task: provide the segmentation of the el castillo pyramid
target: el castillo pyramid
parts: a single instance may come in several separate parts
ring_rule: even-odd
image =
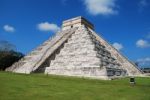
[[[5,70],[8,71],[19,73],[42,73],[59,75],[74,76],[85,77],[103,79],[109,79],[113,77],[137,76],[138,76],[142,75],[142,71],[133,63],[131,62],[125,57],[121,54],[111,45],[100,36],[94,32],[94,28],[93,24],[92,24],[84,18],[82,17],[77,17],[67,20],[63,21],[62,28],[54,37],[46,41],[45,42],[23,58],[17,62],[15,63],[10,67]]]

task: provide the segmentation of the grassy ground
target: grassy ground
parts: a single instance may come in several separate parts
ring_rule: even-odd
[[[128,78],[115,80],[110,81],[98,80],[94,80],[79,78],[66,77],[56,76],[49,76],[38,74],[29,75],[19,74],[8,73],[4,72],[0,72],[0,100],[150,100],[150,78],[136,78],[137,84],[134,86],[130,86]]]

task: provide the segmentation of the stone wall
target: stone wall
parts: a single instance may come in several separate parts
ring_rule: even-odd
[[[14,64],[10,67],[6,69],[6,71],[10,71],[20,73],[26,73],[28,74],[34,71],[42,64],[43,64],[44,61],[54,53],[52,52],[55,52],[67,39],[76,29],[77,28],[73,28],[73,29],[62,31],[57,34],[56,35],[54,38],[50,38],[50,39],[46,41],[41,45],[30,53],[28,54],[23,58],[19,61]]]
[[[67,43],[65,43],[63,48],[61,49],[59,54],[56,55],[55,59],[51,61],[50,66],[47,66],[45,72],[45,73],[50,74],[63,75],[76,76],[98,77],[96,78],[105,77],[105,78],[110,75],[112,76],[115,76],[117,72],[120,72],[119,76],[125,75],[127,74],[122,72],[126,72],[125,70],[120,67],[120,66],[111,55],[111,53],[107,51],[103,45],[98,41],[97,41],[95,36],[83,25],[84,26],[79,27],[73,35],[69,38]],[[111,74],[107,73],[109,68],[113,69],[113,72],[115,73]],[[109,71],[110,73],[110,70]]]
[[[130,61],[117,50],[110,44],[100,36],[97,35],[93,30],[89,29],[92,33],[97,39],[98,41],[102,43],[111,54],[116,60],[116,62],[117,60],[120,65],[121,63],[122,69],[125,69],[126,70],[128,75],[131,76],[141,76],[142,75],[142,71],[134,64]]]

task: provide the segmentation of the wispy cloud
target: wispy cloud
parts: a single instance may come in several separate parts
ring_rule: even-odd
[[[117,4],[116,6],[116,0],[83,0],[87,10],[91,15],[113,15],[118,13],[118,11],[116,9]]]
[[[16,29],[12,26],[8,25],[4,25],[3,28],[6,32],[14,32],[15,30]]]
[[[138,4],[139,7],[139,11],[143,11],[143,9],[149,5],[147,0],[140,0]]]
[[[68,0],[61,0],[61,3],[64,5],[66,5]]]
[[[9,51],[16,50],[16,49],[15,45],[12,44],[7,41],[3,40],[0,40],[0,51]]]
[[[60,30],[60,27],[57,25],[53,23],[45,22],[41,22],[43,23],[39,23],[37,26],[37,28],[41,31],[47,31],[56,32]]]
[[[147,58],[143,58],[137,59],[137,63],[138,62],[140,66],[144,66],[148,67],[149,66],[150,68],[150,57],[145,57]]]
[[[113,47],[120,51],[122,48],[123,50],[123,45],[119,43],[115,42],[114,44],[113,42]]]
[[[150,39],[150,31],[147,36],[148,39]]]
[[[141,39],[140,39],[136,42],[136,46],[140,48],[146,48],[150,47],[150,43],[148,41]]]

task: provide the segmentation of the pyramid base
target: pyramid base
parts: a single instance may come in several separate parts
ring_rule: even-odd
[[[56,69],[56,67],[46,67],[45,72],[45,74],[58,75],[69,76],[82,77],[94,79],[110,80],[113,78],[115,78],[115,77],[114,75],[113,77],[108,75],[106,68],[95,67],[95,68],[90,67],[89,69],[88,67],[80,68],[69,69],[65,68],[67,69],[62,68]],[[118,77],[126,77],[122,75],[118,76],[115,76]]]
[[[75,77],[89,79],[93,79],[106,80],[111,80],[113,79],[107,76],[94,76],[80,75],[73,75],[59,74],[53,74],[49,73],[48,75],[54,75],[58,76],[71,77]]]

